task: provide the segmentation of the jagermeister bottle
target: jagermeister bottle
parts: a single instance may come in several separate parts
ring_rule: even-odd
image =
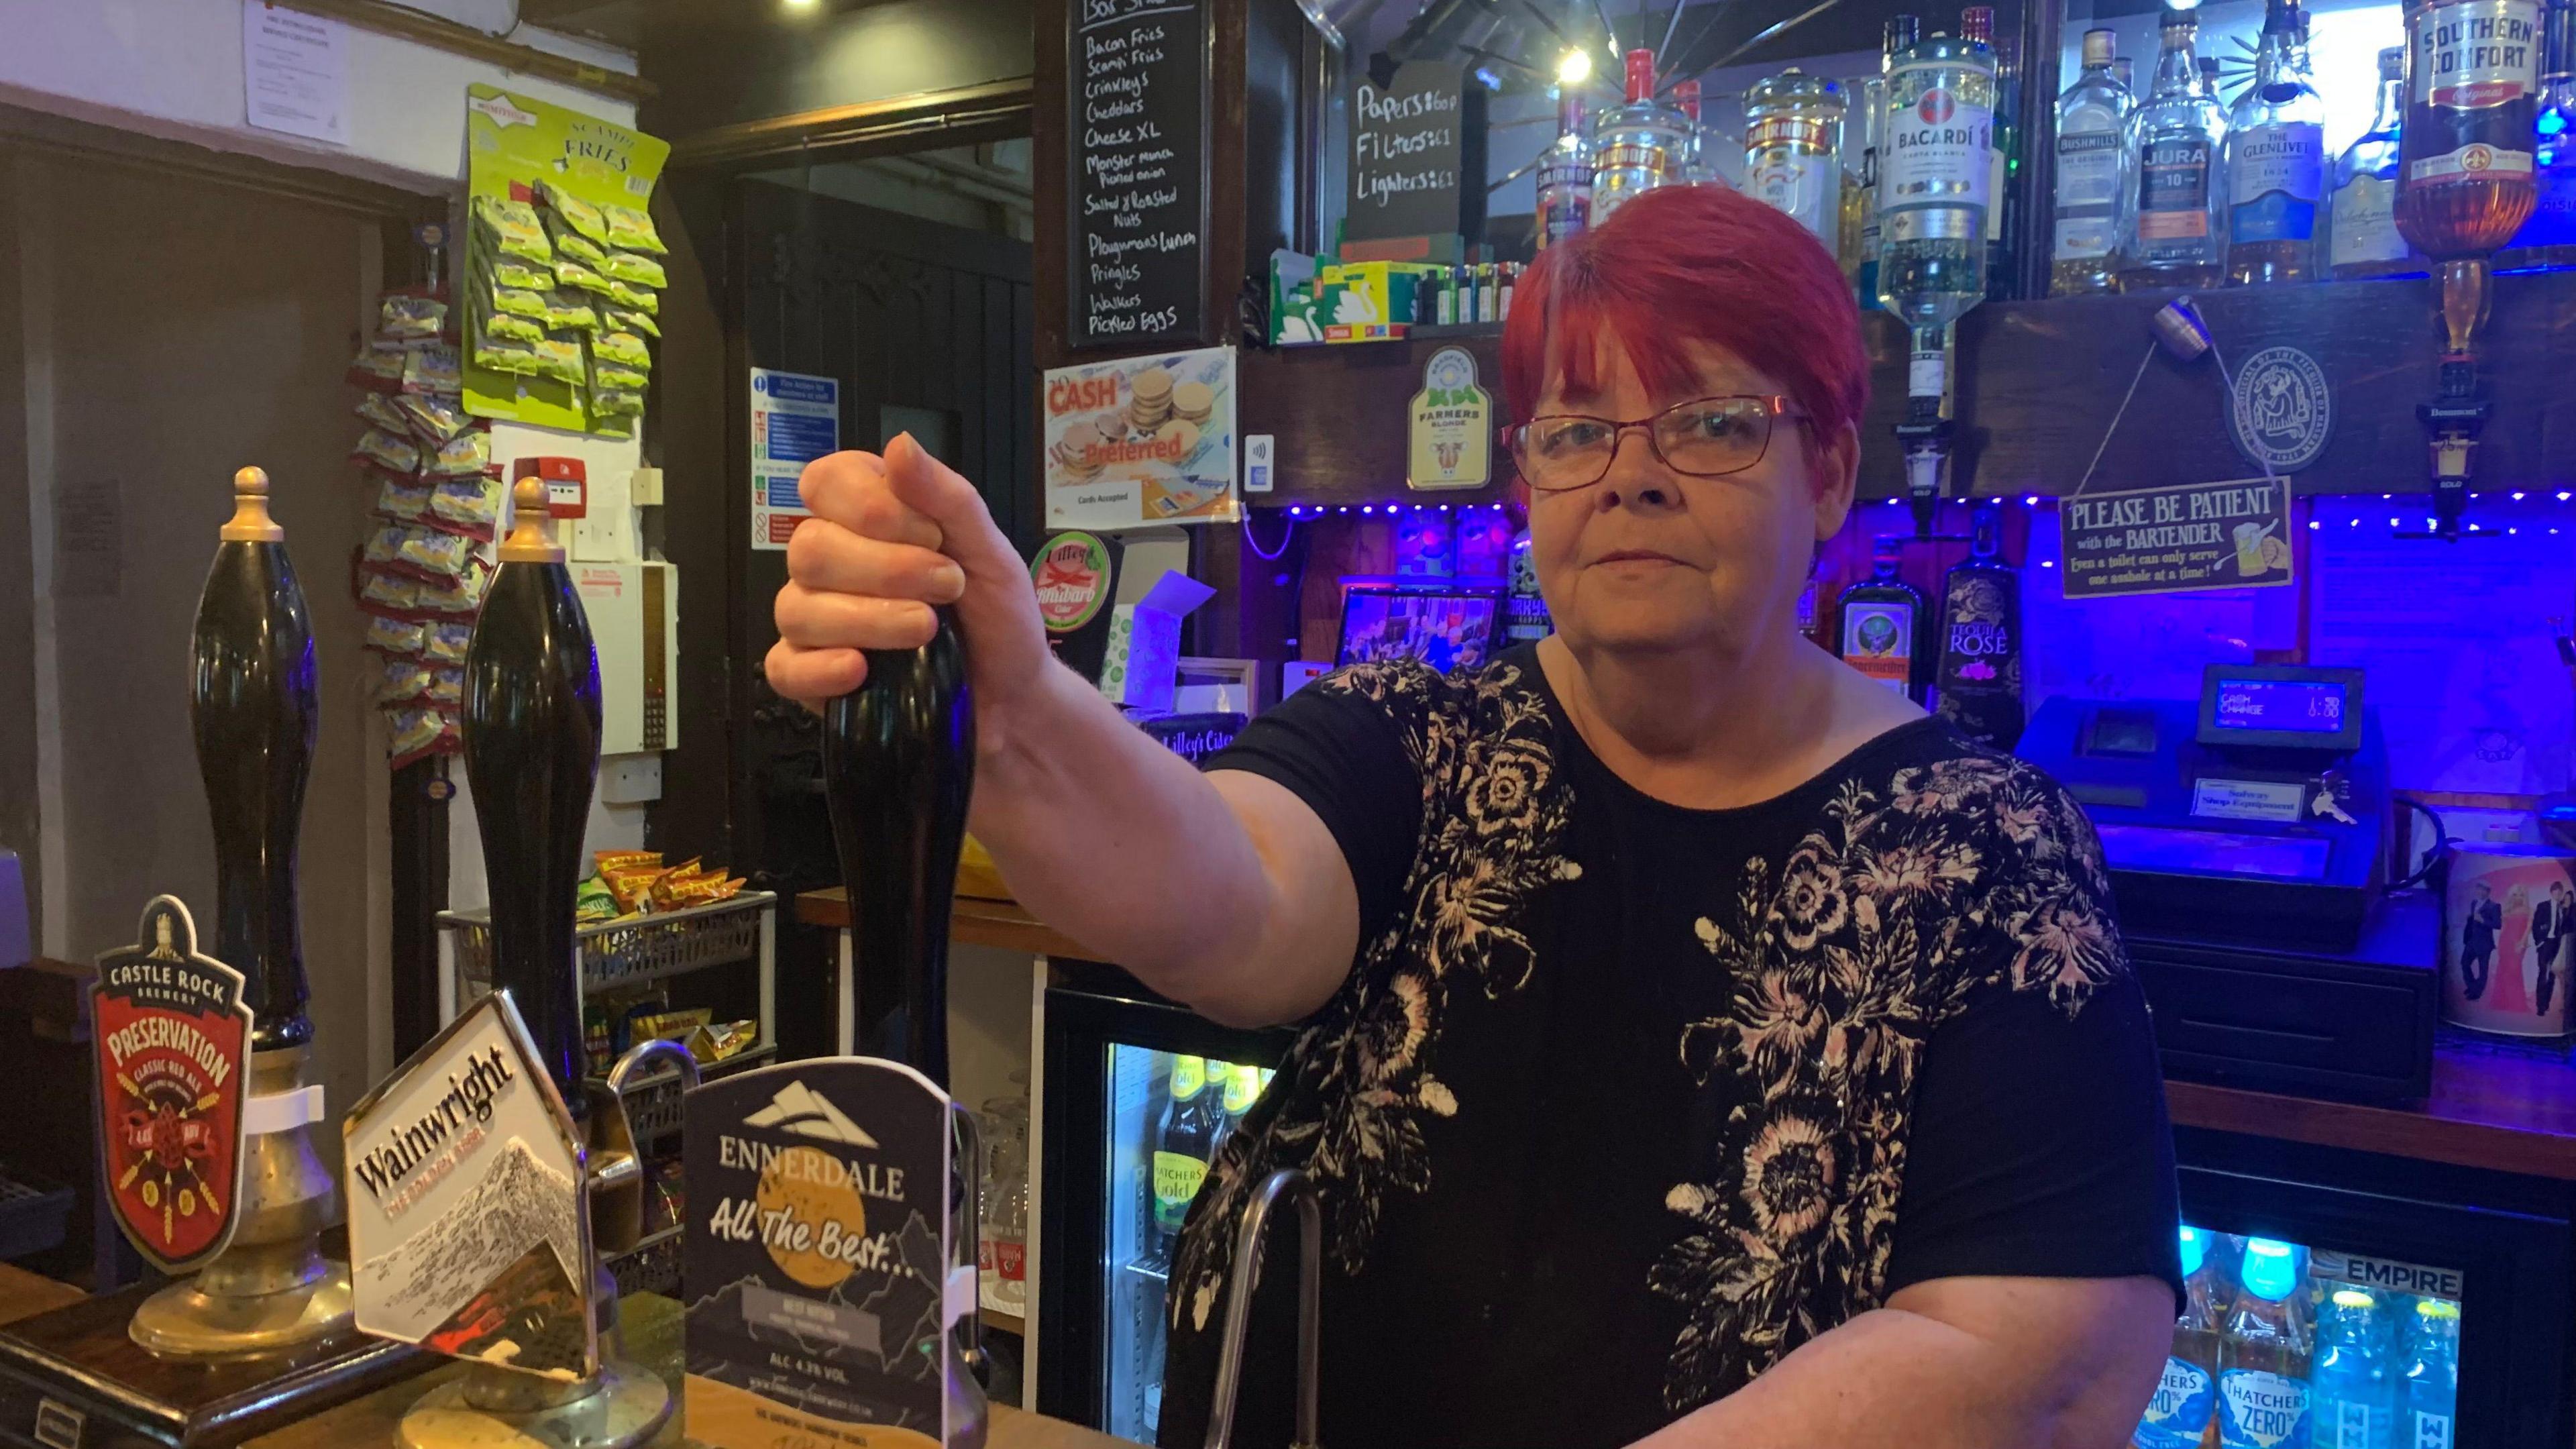
[[[1863,674],[1922,703],[1925,694],[1929,660],[1922,647],[1927,627],[1927,605],[1923,595],[1900,578],[1903,539],[1883,535],[1875,540],[1873,576],[1845,589],[1839,599],[1841,658]]]
[[[1941,650],[1935,677],[1938,714],[1966,739],[2004,752],[2013,749],[2025,724],[2021,687],[2021,625],[2018,571],[2001,559],[1999,506],[1989,502],[1975,509],[1970,556],[1949,571],[1944,583]]]
[[[494,983],[510,989],[536,1048],[572,1111],[584,1112],[580,1083],[585,1075],[574,897],[584,870],[583,847],[599,758],[602,704],[596,655],[586,616],[547,523],[546,483],[531,474],[515,483],[512,529],[499,548],[499,564],[467,651],[461,733],[468,780],[475,801],[491,895]]]

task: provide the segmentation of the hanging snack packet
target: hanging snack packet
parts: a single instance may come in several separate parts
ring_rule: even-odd
[[[594,358],[641,370],[649,370],[652,364],[650,353],[641,338],[631,333],[604,331],[593,336],[591,343]]]
[[[438,664],[461,665],[465,660],[472,633],[472,625],[457,623],[437,623],[426,626],[421,652],[424,657]]]
[[[542,325],[549,316],[545,293],[541,290],[500,286],[489,288],[491,314],[529,319]]]
[[[463,571],[474,541],[461,535],[421,529],[406,531],[396,555],[400,564],[423,572],[454,577]]]
[[[612,252],[597,266],[604,276],[634,285],[660,289],[668,284],[663,266],[649,257],[623,252]]]
[[[661,334],[657,323],[653,317],[637,311],[617,309],[607,311],[604,315],[605,324],[613,329],[631,332],[658,339]]]
[[[420,590],[418,608],[424,612],[453,617],[473,615],[479,610],[483,587],[488,580],[488,573],[478,573],[477,567],[483,561],[478,557],[469,559],[465,578],[423,583]]]
[[[535,347],[530,343],[491,336],[478,329],[472,346],[472,359],[477,369],[526,376],[540,371]]]
[[[589,410],[594,419],[605,419],[621,417],[640,417],[644,409],[645,395],[639,391],[604,388],[593,388]]]
[[[394,401],[409,432],[433,446],[445,443],[473,424],[474,420],[456,401],[434,394],[406,394]]]
[[[667,255],[667,249],[648,214],[644,211],[608,203],[600,208],[606,229],[605,241],[607,245],[623,250],[659,255]]]
[[[463,387],[459,355],[456,347],[441,343],[433,343],[406,350],[401,391],[412,393],[459,393]]]
[[[447,303],[417,291],[404,290],[387,292],[381,300],[379,336],[384,339],[408,342],[434,340],[446,326]]]
[[[520,261],[504,258],[494,258],[487,261],[478,258],[480,269],[495,288],[542,291],[552,285],[550,266],[534,266]]]
[[[552,261],[552,248],[533,208],[526,203],[497,197],[477,196],[472,205],[472,222],[477,239],[489,253],[540,263]]]
[[[464,670],[461,666],[431,668],[429,682],[417,697],[444,710],[453,710],[461,707],[464,684]]]
[[[354,359],[344,378],[349,384],[377,392],[390,393],[400,390],[408,351],[398,343],[371,342]]]
[[[428,485],[386,475],[383,480],[375,510],[379,516],[399,522],[409,523],[419,521],[430,512],[433,489]]]
[[[490,436],[487,431],[477,428],[461,431],[423,459],[423,474],[433,478],[457,478],[486,473],[490,465]]]
[[[364,647],[375,652],[391,655],[410,655],[418,653],[426,642],[429,626],[425,624],[371,614],[364,640]]]
[[[593,268],[578,261],[566,259],[555,263],[555,275],[559,287],[578,288],[599,295],[611,295],[611,283]]]
[[[393,655],[383,659],[374,697],[379,704],[399,704],[417,700],[430,686],[433,671],[426,662],[413,655]]]
[[[585,382],[581,342],[577,333],[555,333],[535,344],[539,375],[576,385]]]
[[[606,250],[558,224],[549,224],[549,232],[555,251],[555,264],[558,269],[567,262],[576,262],[596,270],[604,265],[609,254]]]
[[[612,279],[608,285],[608,294],[613,303],[619,307],[651,316],[658,316],[658,294],[654,289],[638,287]]]
[[[396,432],[408,431],[410,423],[393,395],[371,392],[362,397],[355,410],[360,418],[375,427]]]
[[[542,339],[546,331],[545,320],[497,312],[479,319],[481,332],[486,337],[532,345]]]
[[[388,524],[373,531],[362,550],[362,562],[369,565],[385,566],[396,562],[405,531],[401,526]]]
[[[438,520],[464,529],[480,537],[492,537],[497,519],[502,492],[500,480],[486,476],[450,480],[437,485],[427,505]]]
[[[416,444],[397,434],[379,428],[370,428],[353,448],[351,456],[353,461],[372,465],[384,471],[404,476],[414,474],[420,466],[420,450]]]
[[[648,385],[649,377],[645,372],[600,360],[594,366],[591,380],[593,387],[605,391],[640,392]]]
[[[576,330],[589,332],[599,325],[598,315],[587,295],[576,291],[556,290],[548,295],[547,328],[556,331]]]
[[[602,209],[573,194],[558,182],[541,180],[537,185],[539,198],[545,206],[547,216],[559,225],[600,246],[611,244],[611,234]]]
[[[365,581],[359,593],[359,599],[363,607],[388,613],[407,613],[419,608],[419,581],[405,576],[370,570],[364,573]]]
[[[444,714],[434,709],[402,709],[392,715],[392,735],[388,748],[389,764],[398,769],[436,754],[453,752],[459,745],[459,737],[454,726]]]

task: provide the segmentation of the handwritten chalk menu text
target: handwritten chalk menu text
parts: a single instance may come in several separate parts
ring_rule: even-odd
[[[1418,60],[1397,67],[1389,85],[1381,88],[1364,76],[1352,90],[1345,239],[1369,240],[1450,234],[1461,229],[1460,181],[1463,163],[1462,73],[1458,67]]]
[[[1199,340],[1204,320],[1208,15],[1201,0],[1075,0],[1069,49],[1070,157],[1070,346],[1080,348]]]

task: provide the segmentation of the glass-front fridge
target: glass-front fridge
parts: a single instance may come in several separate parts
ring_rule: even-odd
[[[1291,1034],[1223,1028],[1150,995],[1122,974],[1069,964],[1078,981],[1049,989],[1045,1009],[1041,1252],[1038,1273],[1037,1410],[1150,1445],[1159,1415],[1164,1352],[1164,1301],[1174,1237],[1215,1151],[1268,1084]]]

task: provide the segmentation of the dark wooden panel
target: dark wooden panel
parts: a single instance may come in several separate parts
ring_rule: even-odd
[[[1244,350],[1238,367],[1238,427],[1243,435],[1270,433],[1277,438],[1278,483],[1273,494],[1249,497],[1255,508],[1376,503],[1400,499],[1458,504],[1498,501],[1509,475],[1509,461],[1497,451],[1494,482],[1481,489],[1411,494],[1404,482],[1410,400],[1422,387],[1423,366],[1438,348],[1461,343],[1476,357],[1480,383],[1496,398],[1496,423],[1503,421],[1499,392],[1499,332],[1460,338]]]
[[[2307,1099],[2192,1082],[2167,1082],[2169,1112],[2175,1124],[2561,1180],[2576,1180],[2576,1069],[2563,1062],[2444,1043],[2437,1045],[2430,1096],[2419,1110]]]

